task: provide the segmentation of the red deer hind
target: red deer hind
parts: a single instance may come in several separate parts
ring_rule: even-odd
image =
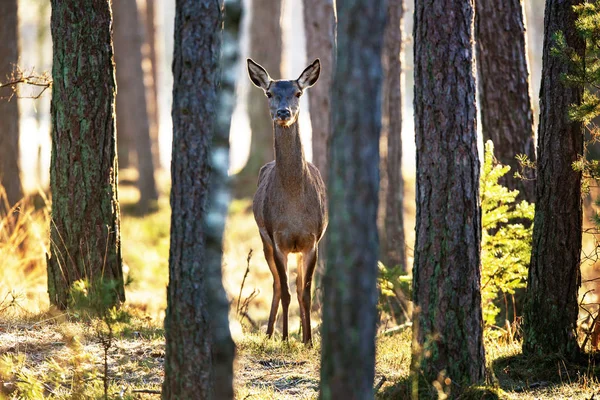
[[[272,337],[280,300],[283,308],[283,340],[288,340],[288,310],[291,297],[288,284],[287,267],[287,258],[290,253],[300,253],[296,282],[302,327],[303,344],[312,344],[310,319],[311,301],[311,285],[318,254],[318,243],[323,235],[327,225],[327,206],[326,189],[318,169],[305,159],[298,126],[299,100],[304,91],[315,84],[320,74],[320,63],[318,59],[305,69],[297,80],[272,80],[265,69],[248,58],[248,70],[251,81],[265,92],[273,121],[274,133],[275,160],[263,166],[259,172],[258,188],[253,201],[253,211],[263,244],[264,254],[273,276],[273,296],[267,330],[267,336]]]

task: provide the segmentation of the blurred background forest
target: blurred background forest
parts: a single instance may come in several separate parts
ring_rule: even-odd
[[[156,76],[149,65],[149,43],[144,44],[144,77],[147,86],[153,85],[152,76],[156,78],[158,129],[156,144],[160,155],[158,169],[168,169],[170,161],[171,125],[170,112],[172,85],[171,67],[173,48],[174,0],[155,0],[155,30]],[[28,192],[49,186],[50,145],[50,94],[46,94],[38,99],[23,98],[19,100],[21,141],[20,153],[23,185]],[[37,72],[51,71],[52,53],[50,31],[50,4],[43,0],[19,0],[20,67],[26,71],[33,69]],[[302,5],[302,0],[283,0],[281,11],[282,46],[281,63],[281,76],[275,79],[297,76],[307,64]],[[406,176],[414,175],[415,153],[412,111],[413,81],[412,13],[414,6],[413,0],[405,0],[403,64],[403,165]],[[247,161],[251,134],[247,111],[247,95],[250,85],[244,65],[239,64],[238,99],[231,129],[231,172],[235,173],[241,170]],[[525,0],[528,58],[531,73],[530,82],[534,116],[537,121],[539,111],[538,97],[541,73],[541,49],[543,38],[543,0]],[[253,0],[243,0],[244,11],[241,36],[242,60],[253,55],[249,50],[248,39]],[[313,158],[310,143],[310,121],[308,107],[309,94],[302,99],[302,120],[305,150],[308,158]],[[33,88],[22,88],[22,96],[35,95],[40,91]],[[147,18],[144,14],[146,0],[138,0],[141,18]],[[142,33],[147,35],[145,26],[140,26]],[[264,2],[260,7],[269,7],[269,2]]]
[[[153,388],[161,383],[162,365],[154,360],[164,358],[164,321],[167,299],[171,213],[169,202],[173,128],[172,115],[175,0],[142,0],[132,1],[113,0],[113,35],[117,85],[116,114],[123,269],[126,278],[126,305],[134,320],[129,328],[122,328],[123,337],[147,340],[134,369],[137,377],[149,376],[146,384]],[[273,280],[262,253],[262,245],[252,213],[252,200],[260,167],[273,159],[273,134],[264,96],[248,79],[245,60],[248,56],[267,68],[273,79],[295,79],[314,58],[322,57],[307,41],[304,0],[241,0],[240,44],[241,52],[237,68],[235,105],[230,130],[230,172],[233,196],[224,232],[223,283],[231,303],[230,328],[238,349],[239,379],[250,386],[258,379],[255,362],[266,369],[290,367],[285,382],[271,381],[267,389],[271,398],[279,398],[281,388],[291,397],[303,397],[302,388],[318,386],[318,349],[306,350],[296,342],[284,349],[275,343],[265,344],[263,334],[269,311]],[[48,0],[18,0],[18,19],[12,20],[0,11],[0,26],[18,25],[18,64],[0,66],[0,83],[15,81],[11,88],[0,88],[0,101],[18,103],[19,149],[0,141],[0,160],[17,154],[19,169],[3,170],[7,196],[0,198],[0,317],[12,323],[8,311],[18,309],[16,327],[49,311],[46,263],[49,246],[51,127],[49,82],[53,56],[50,28],[51,5]],[[387,378],[396,383],[408,376],[410,305],[416,211],[416,152],[414,119],[413,22],[414,0],[405,0],[402,24],[402,133],[403,219],[406,265],[386,254],[386,191],[390,184],[386,169],[390,115],[383,112],[380,151],[382,161],[378,224],[382,244],[380,252],[377,373],[380,389]],[[508,212],[492,202],[513,203],[501,192],[492,159],[493,147],[483,143],[479,114],[477,120],[484,229],[481,255],[486,351],[492,362],[520,353],[520,314],[529,257],[533,207]],[[581,305],[591,305],[589,319],[580,311],[580,322],[588,323],[597,314],[600,267],[598,260],[597,228],[600,220],[593,221],[597,188],[592,186],[584,201],[583,231],[590,227],[595,234],[583,234]],[[524,0],[530,95],[536,135],[538,119],[544,31],[544,0]],[[508,262],[493,252],[493,236],[507,223],[501,218],[522,221],[526,224],[515,243],[515,277],[505,276],[500,284],[487,272]],[[305,156],[316,164],[319,148],[313,145],[309,101],[317,86],[300,99],[300,123]],[[4,215],[18,198],[11,198],[11,188],[21,184],[25,198],[15,211],[24,217],[13,219]],[[298,303],[293,300],[289,308],[293,335],[300,322]],[[7,341],[14,340],[13,350],[31,339],[12,335],[12,331],[6,334]],[[586,390],[597,383],[597,376],[588,382],[587,375],[577,383]],[[69,327],[60,329],[62,340],[79,328]],[[308,359],[285,365],[289,356]],[[48,339],[54,328],[39,328]],[[317,277],[315,299],[319,299],[321,287]],[[246,398],[246,388],[238,389],[237,397]],[[0,42],[0,63],[5,49]],[[5,366],[0,358],[0,374]],[[47,320],[57,318],[52,312]]]
[[[166,306],[169,223],[168,193],[169,189],[172,130],[171,109],[173,80],[171,72],[175,2],[171,0],[137,0],[137,10],[128,2],[114,2],[114,42],[118,89],[117,108],[118,152],[124,271],[134,281],[128,288],[128,303],[140,305],[160,320]],[[250,214],[250,206],[260,166],[273,158],[271,125],[263,98],[248,80],[245,63],[240,63],[237,69],[236,103],[230,130],[230,172],[235,200],[232,204],[225,237],[224,285],[232,298],[237,296],[245,270],[249,268],[248,282],[240,293],[242,299],[252,295],[248,317],[255,324],[266,319],[271,280],[263,258],[259,236]],[[241,60],[251,57],[267,66],[275,79],[297,77],[308,62],[303,0],[243,0],[240,32]],[[51,146],[50,91],[35,85],[15,85],[16,97],[5,88],[2,96],[19,105],[19,156],[20,174],[7,170],[5,176],[20,177],[24,192],[38,199],[37,208],[48,194]],[[35,238],[14,237],[4,245],[0,261],[10,267],[0,270],[0,293],[14,292],[25,296],[31,309],[44,309],[47,305],[45,262],[48,208],[32,213],[29,235]],[[402,64],[402,172],[404,179],[404,223],[407,265],[412,266],[415,218],[415,150],[413,104],[413,0],[404,1]],[[2,77],[6,83],[12,74],[19,77],[43,77],[52,70],[52,44],[50,30],[50,3],[43,0],[18,0],[19,62]],[[524,0],[530,91],[536,133],[537,127],[543,34],[544,0]],[[300,122],[304,148],[308,161],[313,159],[311,119],[309,108],[310,91],[301,100]],[[596,278],[595,260],[586,260],[583,265],[583,277],[589,279]],[[593,189],[585,203],[584,228],[591,225]],[[584,235],[583,254],[591,254],[596,246],[592,235]],[[384,237],[385,201],[380,200],[379,225]],[[387,149],[387,135],[382,135],[381,154],[385,162]],[[484,160],[481,136],[481,123],[478,123],[480,160]],[[381,199],[385,196],[386,174],[382,172]],[[583,285],[582,293],[594,287],[595,281]],[[252,249],[253,255],[247,263],[248,254]],[[280,40],[267,40],[276,35]],[[297,306],[292,304],[292,316]]]
[[[143,224],[129,224],[128,210],[140,200],[140,190],[146,187],[146,196],[153,197],[152,185],[158,186],[161,198],[158,203],[168,208],[169,173],[172,132],[171,115],[174,0],[138,0],[139,18],[132,17],[132,10],[119,5],[115,7],[114,36],[118,86],[117,115],[118,138],[120,195],[124,210],[123,227],[124,261],[127,266],[135,266],[134,278],[140,281],[133,288],[144,283],[143,275],[161,277],[160,282],[167,285],[168,211],[161,208],[164,225],[147,221],[162,220],[155,215],[147,216]],[[279,61],[281,75],[273,73],[275,79],[298,76],[307,63],[302,0],[285,0],[275,8],[275,2],[260,0],[243,0],[240,42],[243,60],[249,56],[267,65]],[[35,86],[20,85],[18,89],[20,144],[19,152],[22,184],[26,193],[47,192],[49,185],[50,147],[50,91],[38,96],[42,90]],[[413,123],[413,76],[412,15],[414,4],[412,0],[406,0],[403,23],[404,45],[402,52],[402,149],[402,169],[405,180],[405,225],[407,246],[410,250],[414,242],[414,203],[415,147]],[[19,68],[24,74],[39,75],[52,70],[52,48],[50,30],[50,3],[43,0],[19,0]],[[267,140],[250,146],[252,135],[248,111],[254,97],[248,95],[252,89],[243,62],[239,64],[237,83],[237,101],[232,120],[230,137],[231,155],[230,174],[242,173],[252,152],[257,159],[268,161],[272,155],[271,128],[266,126]],[[543,0],[525,0],[525,9],[531,94],[536,124],[539,111],[538,97],[541,69],[541,52],[543,37]],[[281,48],[279,57],[269,50],[269,60],[261,60],[264,49],[253,52],[250,43],[251,29],[273,30],[274,23],[258,23],[252,28],[253,12],[257,6],[262,18],[280,11]],[[236,276],[244,273],[246,255],[250,249],[260,250],[260,241],[250,220],[246,231],[232,241],[244,244],[243,248],[229,249],[226,266],[235,266],[235,277],[226,274],[225,286],[232,294],[240,283]],[[301,120],[303,143],[308,160],[312,160],[311,123],[308,102],[309,93],[301,98]],[[135,39],[142,42],[141,69],[146,92],[145,101],[132,88],[132,81],[138,81],[134,57],[124,55],[133,53],[127,46],[135,45]],[[31,275],[17,287],[5,272],[1,272],[0,288],[4,292],[12,290],[32,294]],[[253,195],[258,168],[249,170],[250,178],[234,181],[241,198]],[[164,290],[143,297],[143,286],[139,293],[153,310],[165,309]],[[37,265],[40,269],[36,286],[40,291],[34,303],[46,304],[43,265]],[[262,254],[251,259],[253,273],[265,272],[264,287],[268,288],[268,272],[262,265]],[[136,135],[149,135],[154,164],[147,163],[149,149]],[[142,231],[146,229],[162,229],[163,242],[151,243],[147,241],[156,234]],[[247,207],[250,203],[233,202],[232,210]],[[147,102],[147,114],[140,114],[140,106]],[[264,48],[277,50],[276,40]],[[234,223],[239,229],[241,221],[229,220],[228,228]],[[266,107],[259,97],[259,114]],[[412,265],[412,252],[408,250],[408,265]],[[39,237],[44,238],[44,229],[40,226]],[[137,296],[134,292],[128,299],[133,300]],[[143,182],[154,178],[158,182]],[[387,147],[382,142],[382,153]],[[119,57],[124,59],[120,68]],[[259,297],[267,297],[265,291]],[[480,138],[480,153],[483,148]]]
[[[169,222],[168,198],[172,132],[171,107],[173,81],[171,67],[173,51],[174,0],[137,0],[137,9],[131,8],[131,2],[114,2],[114,40],[118,87],[117,118],[120,196],[122,213],[122,236],[125,271],[134,281],[128,288],[128,301],[132,304],[140,304],[160,319],[166,306],[166,298]],[[258,233],[250,214],[250,201],[255,189],[259,167],[273,158],[270,120],[265,124],[266,107],[262,96],[248,81],[245,62],[238,65],[235,111],[232,118],[230,136],[230,169],[235,197],[227,225],[224,284],[231,297],[236,296],[247,266],[251,270],[242,298],[256,294],[251,303],[251,316],[260,322],[266,317],[270,287],[269,271],[265,267]],[[251,57],[267,66],[275,79],[297,77],[308,62],[302,0],[285,0],[278,2],[263,0],[243,0],[240,32],[241,60]],[[24,192],[29,194],[48,193],[50,158],[50,91],[34,85],[18,85],[12,100],[19,104],[20,160],[20,176]],[[412,266],[415,214],[415,149],[413,107],[413,0],[404,2],[402,65],[402,174],[404,178],[404,219],[407,265]],[[47,215],[31,226],[37,240],[29,240],[27,246],[32,250],[25,259],[6,244],[3,262],[16,268],[0,270],[0,291],[25,294],[34,310],[47,307],[45,260]],[[23,76],[39,77],[52,70],[52,45],[50,31],[50,3],[43,0],[18,0],[19,61],[15,71]],[[525,0],[524,4],[530,91],[536,132],[539,113],[539,95],[543,33],[543,0]],[[308,161],[313,157],[311,119],[309,108],[310,92],[301,98],[300,122],[304,148]],[[594,261],[587,260],[583,266],[584,278],[595,278]],[[592,201],[587,200],[585,209],[584,228],[593,214]],[[591,253],[596,243],[591,237],[584,241],[584,254]],[[382,199],[379,214],[380,231],[384,229],[385,203]],[[384,161],[387,149],[387,136],[382,134],[381,153]],[[480,160],[483,153],[480,122],[478,123]],[[382,174],[382,197],[387,184],[386,175]],[[266,41],[272,35],[280,35],[280,40]],[[254,256],[246,263],[249,250],[254,250]],[[595,283],[591,282],[581,289],[585,292]],[[259,44],[251,47],[252,38]],[[137,45],[141,50],[135,57]]]

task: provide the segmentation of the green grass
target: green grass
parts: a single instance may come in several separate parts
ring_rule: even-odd
[[[155,318],[163,318],[166,305],[166,289],[168,282],[168,261],[170,237],[170,210],[168,196],[160,196],[158,211],[144,216],[123,212],[121,224],[122,248],[124,267],[124,273],[132,277],[132,282],[126,290],[127,303],[146,311]],[[137,200],[137,192],[129,188],[122,188],[120,195],[120,201],[125,204],[125,209]]]

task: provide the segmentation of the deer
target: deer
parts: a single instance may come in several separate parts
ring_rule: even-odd
[[[291,298],[288,282],[287,258],[290,253],[299,254],[296,282],[301,321],[302,341],[307,346],[312,346],[311,325],[311,289],[313,276],[318,257],[318,244],[325,232],[328,222],[327,196],[325,184],[317,167],[306,160],[302,146],[298,121],[300,96],[318,81],[320,70],[320,62],[318,58],[306,68],[297,80],[273,80],[264,68],[249,58],[247,64],[249,77],[253,84],[264,91],[273,123],[275,160],[264,165],[259,173],[257,190],[253,199],[253,212],[263,245],[264,255],[273,277],[273,294],[266,335],[271,339],[280,301],[282,307],[283,341],[288,341],[288,311]]]

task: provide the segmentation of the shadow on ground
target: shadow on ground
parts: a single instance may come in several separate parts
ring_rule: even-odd
[[[412,382],[410,378],[405,378],[376,395],[376,399],[381,400],[420,399],[430,399],[449,398],[454,398],[468,400],[474,399],[483,400],[493,400],[502,398],[499,394],[500,390],[492,386],[476,386],[470,387],[461,393],[453,392],[438,386],[437,388],[432,385],[427,386],[422,384],[420,388],[413,388]]]
[[[554,354],[543,356],[531,356],[527,357],[521,354],[498,358],[492,362],[487,385],[480,386],[472,386],[461,392],[454,389],[450,392],[439,385],[422,385],[419,391],[413,387],[411,379],[407,377],[384,389],[376,395],[376,399],[432,399],[443,398],[447,395],[451,399],[473,400],[478,399],[535,399],[563,398],[592,399],[600,396],[600,354],[591,355],[587,354],[575,362],[567,360],[559,354]]]

